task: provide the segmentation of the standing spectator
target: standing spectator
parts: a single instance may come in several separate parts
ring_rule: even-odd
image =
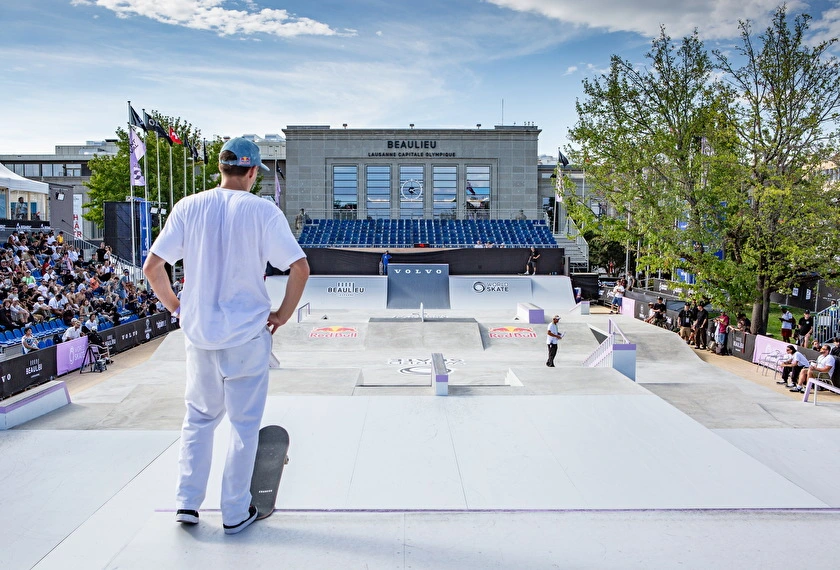
[[[536,274],[537,263],[540,257],[540,253],[534,246],[530,247],[529,256],[526,263],[526,269],[524,274],[527,275],[531,274],[534,275]]]
[[[548,327],[547,332],[547,336],[548,358],[546,362],[546,366],[551,367],[555,367],[554,361],[556,356],[559,340],[563,338],[563,334],[558,331],[558,324],[560,319],[559,315],[555,315]]]
[[[720,347],[719,354],[726,354],[726,343],[727,331],[729,327],[730,320],[725,310],[722,310],[721,313],[714,321],[716,325],[715,334],[715,344]]]
[[[695,348],[700,349],[707,349],[707,337],[708,313],[703,304],[698,304],[698,306],[694,325],[695,335]]]
[[[743,332],[749,333],[751,330],[751,322],[749,318],[742,312],[737,314],[737,318],[736,325],[738,331]]]
[[[381,275],[387,275],[388,271],[388,265],[392,256],[387,249],[381,256]]]
[[[811,334],[813,330],[814,321],[809,310],[805,310],[803,316],[799,319],[797,331],[798,337],[798,342],[799,346],[808,347]]]
[[[784,342],[790,343],[792,334],[793,327],[795,323],[794,317],[787,306],[781,306],[783,313],[780,318],[781,324],[781,335]]]
[[[680,329],[679,333],[681,338],[688,344],[691,344],[691,336],[694,317],[694,313],[691,308],[690,304],[687,300],[683,309],[678,314],[677,318]]]
[[[625,291],[624,283],[621,279],[616,282],[616,284],[613,289],[613,299],[610,314],[617,313],[621,313],[623,303],[623,299]]]
[[[293,315],[309,275],[308,263],[282,211],[272,203],[250,194],[260,168],[269,171],[261,162],[259,147],[244,137],[228,140],[219,152],[220,187],[183,198],[175,204],[143,267],[146,277],[155,294],[172,314],[180,317],[185,341],[186,369],[186,413],[182,429],[176,504],[176,521],[185,524],[198,524],[199,509],[205,497],[212,459],[214,430],[226,412],[232,428],[222,480],[221,515],[225,534],[235,534],[246,528],[258,517],[249,491],[258,441],[258,434],[268,391],[268,366],[272,343],[271,335]],[[266,264],[290,272],[282,303],[274,312],[262,277]],[[171,288],[165,265],[183,259],[186,284],[180,301]]]

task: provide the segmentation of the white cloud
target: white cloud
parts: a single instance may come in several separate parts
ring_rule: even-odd
[[[834,38],[840,37],[840,7],[824,11],[820,19],[814,18],[811,23],[812,29],[815,33],[813,39],[816,41],[828,41]]]
[[[491,3],[514,11],[535,13],[560,21],[582,27],[604,29],[611,32],[634,32],[650,37],[658,36],[661,25],[665,25],[668,34],[676,38],[690,34],[696,27],[704,39],[720,39],[738,36],[737,20],[765,21],[767,17],[779,4],[779,0],[694,0],[690,3],[671,0],[588,0],[584,3],[565,0],[486,0]],[[787,4],[790,12],[802,7],[802,1],[790,0]]]
[[[97,6],[113,11],[118,17],[143,16],[163,23],[201,30],[212,31],[220,35],[249,34],[263,33],[283,37],[306,35],[330,36],[335,35],[355,35],[346,31],[340,32],[333,29],[327,24],[308,18],[296,16],[283,9],[260,9],[254,1],[247,2],[248,11],[225,8],[227,0],[72,0],[72,4],[78,6]]]
[[[578,70],[578,67],[576,66],[569,66],[566,71],[565,74],[566,75],[570,75],[574,73]]]

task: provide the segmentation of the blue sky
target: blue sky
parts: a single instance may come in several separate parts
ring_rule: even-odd
[[[111,138],[127,118],[126,103],[184,118],[202,130],[205,136],[278,133],[287,125],[315,124],[361,128],[404,128],[413,122],[417,128],[468,128],[532,122],[541,128],[540,153],[555,154],[576,119],[574,103],[582,94],[581,81],[605,70],[613,53],[640,63],[661,23],[673,37],[681,37],[697,27],[709,48],[735,45],[738,19],[752,19],[757,30],[764,29],[778,0],[352,0],[17,0],[3,0],[5,29],[0,41],[0,99],[3,103],[0,154],[52,153],[55,145]],[[816,38],[840,36],[840,5],[837,0],[796,0],[787,4],[791,12],[807,11],[814,17],[813,28]]]

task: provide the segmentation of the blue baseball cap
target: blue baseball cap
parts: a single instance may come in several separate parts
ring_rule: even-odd
[[[233,160],[219,160],[220,164],[248,167],[258,166],[267,172],[271,170],[261,162],[261,157],[259,147],[252,141],[239,137],[228,140],[222,147],[220,154],[227,150],[236,155],[237,159]]]

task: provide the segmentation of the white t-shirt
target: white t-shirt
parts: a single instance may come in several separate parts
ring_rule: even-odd
[[[548,332],[555,334],[559,334],[557,324],[552,321],[548,327]],[[547,335],[547,344],[558,344],[559,339],[550,335]]]
[[[614,297],[617,298],[623,298],[625,292],[625,288],[622,285],[618,284],[614,287]]]
[[[819,367],[829,366],[830,368],[827,372],[829,377],[833,376],[835,364],[835,358],[829,354],[818,356],[816,362]]]
[[[794,364],[806,368],[809,366],[809,362],[806,356],[802,352],[797,351],[797,352],[793,354],[791,360],[795,360]]]
[[[62,341],[74,340],[80,338],[81,334],[81,330],[76,328],[74,325],[66,329],[62,337]]]
[[[217,188],[186,197],[177,202],[150,251],[171,264],[183,258],[184,286],[181,297],[181,326],[187,339],[198,348],[210,350],[241,346],[256,337],[266,325],[271,304],[264,282],[266,263],[270,262],[273,267],[284,270],[305,255],[293,235],[283,212],[272,203],[244,191]]]
[[[789,311],[783,313],[781,318],[784,319],[781,324],[781,329],[785,329],[788,330],[792,329],[793,325],[793,314]]]

